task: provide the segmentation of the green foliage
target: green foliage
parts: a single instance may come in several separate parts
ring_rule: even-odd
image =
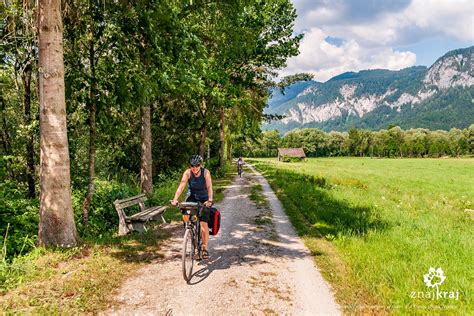
[[[297,73],[297,74],[286,76],[282,78],[278,85],[281,94],[285,94],[285,89],[291,86],[295,83],[297,82],[312,81],[312,80],[314,76],[313,74],[301,73]]]
[[[392,126],[386,130],[372,131],[353,128],[347,133],[335,132],[327,133],[318,129],[295,129],[281,137],[277,130],[264,132],[255,140],[246,140],[235,147],[235,151],[243,152],[246,157],[276,157],[277,147],[296,148],[303,148],[308,157],[352,156],[389,157],[435,157],[450,156],[457,157],[472,154],[474,146],[471,140],[474,126],[474,124],[463,130],[454,128],[449,131],[438,130],[433,132],[426,129],[413,129],[403,130],[398,126]]]
[[[217,178],[223,178],[229,172],[230,168],[230,163],[227,161],[225,161],[224,166],[224,168],[219,168],[219,162],[218,158],[210,158],[212,159],[208,159],[205,163],[205,167],[211,172],[211,175]]]
[[[23,191],[17,187],[17,183],[10,181],[5,181],[0,184],[0,244],[4,245],[2,253],[3,259],[12,257],[19,254],[27,252],[33,248],[37,238],[39,213],[39,203],[38,199],[30,199],[26,198]]]
[[[300,162],[304,159],[298,157],[294,157],[286,155],[283,155],[282,160],[284,162]]]
[[[95,191],[89,215],[89,223],[87,227],[83,227],[81,219],[82,211],[82,203],[85,195],[85,191],[79,190],[73,192],[73,207],[75,215],[76,223],[80,236],[101,236],[107,234],[111,234],[117,231],[118,220],[118,216],[113,204],[114,201],[118,199],[123,199],[137,195],[141,192],[137,186],[132,186],[112,180],[113,181],[107,181],[96,179],[95,184]]]
[[[79,0],[63,4],[65,84],[68,142],[71,164],[72,197],[75,220],[82,238],[97,236],[108,238],[117,230],[117,216],[112,201],[138,194],[141,156],[141,107],[150,106],[151,111],[154,193],[148,205],[167,204],[177,184],[177,173],[190,155],[197,152],[201,141],[210,147],[211,156],[207,163],[214,177],[224,176],[228,167],[218,169],[219,137],[219,111],[224,108],[226,117],[225,128],[227,145],[231,147],[235,139],[244,139],[258,134],[264,107],[277,70],[284,67],[287,59],[297,54],[302,35],[292,31],[297,12],[289,0],[229,2],[209,2],[198,5],[177,0],[138,2],[123,1],[109,2]],[[31,120],[24,119],[26,107],[22,100],[26,90],[18,79],[28,70],[32,75],[31,87],[38,85],[36,26],[32,1],[10,1],[1,4],[2,31],[6,44],[0,55],[1,113],[1,182],[0,237],[3,242],[7,227],[10,223],[6,257],[11,258],[32,248],[38,229],[38,197],[28,199],[28,177],[32,176],[39,189],[39,154],[38,101],[35,88],[31,90]],[[88,227],[83,227],[81,219],[82,207],[89,180],[91,158],[95,158],[95,182]],[[204,129],[208,136],[201,140],[201,133]],[[32,142],[33,154],[26,150]]]

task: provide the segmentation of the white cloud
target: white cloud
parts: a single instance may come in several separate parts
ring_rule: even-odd
[[[413,0],[409,7],[404,10],[404,12],[397,17],[400,20],[406,17],[408,24],[416,26],[429,32],[437,33],[441,33],[460,40],[469,41],[474,41],[474,3],[470,0]]]
[[[317,21],[320,23],[328,23],[336,21],[340,16],[340,11],[334,8],[327,8],[324,7],[309,11],[309,13],[307,13],[308,19],[312,21]]]
[[[333,76],[345,71],[356,71],[366,69],[382,68],[396,70],[414,65],[416,61],[416,54],[410,50],[394,48],[417,44],[427,38],[442,38],[453,41],[474,42],[474,5],[471,0],[401,0],[390,2],[357,1],[357,5],[351,0],[294,0],[298,15],[295,31],[300,32],[305,30],[305,36],[300,47],[300,55],[289,60],[287,69],[282,71],[282,75],[298,72],[315,72],[317,80],[326,80]],[[345,41],[339,47],[325,41],[326,36],[334,38],[340,38]]]
[[[361,41],[367,42],[373,45],[394,45],[407,44],[411,42],[416,41],[421,37],[444,35],[448,37],[463,41],[474,41],[474,5],[471,0],[413,0],[410,5],[400,11],[392,12],[384,12],[373,19],[360,23],[356,23],[349,25],[327,25],[324,29],[337,33],[342,33],[345,37],[355,38]]]
[[[306,34],[300,46],[300,55],[289,60],[287,69],[281,72],[282,76],[298,72],[309,72],[315,74],[315,79],[319,81],[325,81],[338,74],[348,71],[357,71],[367,69],[384,69],[397,70],[414,65],[416,61],[416,55],[411,52],[403,52],[395,51],[390,48],[379,49],[363,48],[357,41],[353,40],[345,41],[339,46],[328,43],[325,39],[328,35],[323,30],[316,28],[312,28]]]

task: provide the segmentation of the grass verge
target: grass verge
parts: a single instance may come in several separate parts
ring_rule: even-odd
[[[70,249],[53,249],[35,248],[26,255],[17,257],[10,261],[6,260],[4,256],[0,258],[0,300],[1,312],[8,314],[62,314],[97,313],[114,304],[114,292],[126,278],[132,277],[138,269],[151,262],[159,262],[163,256],[160,250],[162,244],[170,235],[165,226],[157,223],[147,226],[148,231],[141,234],[135,232],[122,237],[107,233],[83,238],[81,247]],[[174,195],[179,179],[167,179],[155,188],[155,196],[149,201],[151,205],[165,205]],[[224,198],[224,190],[230,184],[235,173],[227,172],[222,178],[215,177],[213,182],[215,194],[214,199],[217,203]],[[181,214],[176,208],[170,207],[164,215],[166,222],[181,221]]]
[[[160,247],[161,243],[168,237],[168,233],[158,227],[154,227],[147,232],[142,234],[134,233],[124,237],[116,237],[99,240],[86,240],[83,246],[67,250],[38,248],[23,257],[19,258],[10,265],[10,269],[16,269],[21,271],[21,278],[16,280],[16,284],[10,284],[11,288],[5,289],[0,297],[0,304],[4,313],[37,314],[63,314],[94,313],[107,308],[112,302],[113,293],[124,279],[134,274],[129,271],[135,271],[145,264],[161,258]]]
[[[467,314],[474,309],[474,279],[471,266],[471,259],[474,255],[472,220],[466,210],[472,209],[474,159],[383,159],[329,158],[325,159],[310,159],[306,162],[291,164],[280,163],[275,160],[254,160],[255,164],[268,180],[284,207],[293,225],[312,253],[325,278],[332,284],[339,302],[347,313],[387,313],[402,314],[425,313]],[[425,286],[424,277],[431,267],[442,268],[447,279],[436,289]],[[448,293],[441,297],[429,298],[437,290]],[[448,297],[451,292],[460,294],[456,298]]]

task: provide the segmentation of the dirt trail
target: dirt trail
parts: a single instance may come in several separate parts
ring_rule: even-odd
[[[307,315],[336,315],[341,313],[328,286],[313,263],[308,251],[295,233],[283,211],[280,203],[264,178],[258,173],[252,174],[244,173],[242,178],[235,178],[232,184],[225,190],[225,199],[216,205],[222,212],[222,225],[219,235],[210,239],[210,260],[201,262],[195,268],[195,273],[189,285],[182,278],[180,257],[182,234],[182,227],[175,227],[173,236],[165,245],[165,259],[144,267],[137,276],[126,281],[115,298],[120,304],[104,314],[202,315],[253,315],[276,314]],[[262,185],[264,194],[270,204],[273,214],[273,224],[260,225],[256,223],[267,210],[258,207],[249,199],[250,187],[258,183]]]

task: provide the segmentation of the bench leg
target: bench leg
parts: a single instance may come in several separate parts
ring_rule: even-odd
[[[164,224],[166,224],[166,220],[164,218],[162,214],[160,215],[162,220]]]
[[[147,230],[146,225],[145,227],[145,223],[141,222],[134,222],[131,224],[133,228],[133,230],[137,231],[141,233],[142,232],[146,232]]]
[[[130,230],[129,224],[128,226],[125,222],[126,221],[120,221],[119,224],[119,228],[118,232],[119,236],[123,236],[127,234]]]

